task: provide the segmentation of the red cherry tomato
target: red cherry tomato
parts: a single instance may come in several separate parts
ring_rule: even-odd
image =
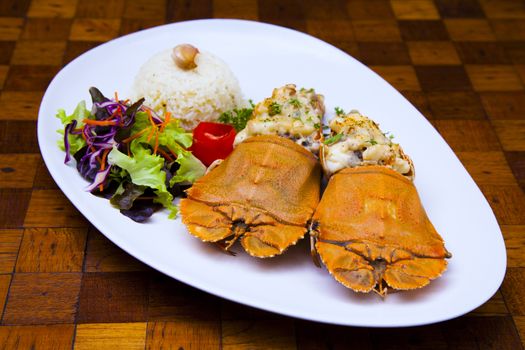
[[[209,166],[214,161],[218,159],[225,159],[233,150],[233,144],[236,134],[235,130],[232,126],[220,123],[204,122],[200,122],[193,132],[193,143],[190,149],[197,158],[202,161],[204,165]]]

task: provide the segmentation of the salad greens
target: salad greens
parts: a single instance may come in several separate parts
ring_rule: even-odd
[[[174,196],[182,194],[182,190],[204,174],[207,168],[188,150],[192,143],[192,135],[180,127],[178,121],[168,114],[162,119],[151,109],[143,105],[143,99],[131,104],[127,101],[119,100],[117,96],[113,99],[106,98],[97,88],[90,88],[93,105],[91,111],[87,110],[85,102],[80,102],[70,116],[62,108],[57,114],[65,128],[58,131],[63,137],[58,146],[66,152],[65,163],[70,162],[71,156],[75,158],[78,172],[91,184],[85,189],[92,193],[105,197],[125,215],[140,223],[150,217],[155,210],[165,206],[170,212],[170,217],[175,217],[177,209],[173,202]]]

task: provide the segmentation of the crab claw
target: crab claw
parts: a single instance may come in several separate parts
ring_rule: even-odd
[[[386,294],[384,283],[391,288],[399,290],[406,290],[424,287],[432,280],[440,276],[446,270],[447,262],[443,259],[415,257],[405,252],[399,253],[387,249],[388,254],[371,260],[371,256],[363,256],[342,246],[331,243],[317,242],[316,249],[328,270],[337,281],[354,291],[367,293],[373,290],[382,296]],[[400,259],[396,261],[392,257]],[[373,247],[368,251],[373,251]]]
[[[181,204],[181,210],[184,214],[182,220],[192,234],[203,241],[208,242],[220,242],[226,252],[239,238],[243,247],[250,255],[262,258],[274,256],[281,253],[288,247],[294,244],[305,235],[307,229],[303,226],[298,226],[280,223],[271,217],[255,209],[246,209],[236,206],[224,206],[220,205],[214,206],[191,199],[185,199]]]
[[[352,252],[348,251],[343,247],[333,244],[321,242],[316,242],[316,248],[323,262],[332,276],[339,282],[348,288],[358,292],[370,292],[378,282],[375,280],[372,266],[362,257]]]

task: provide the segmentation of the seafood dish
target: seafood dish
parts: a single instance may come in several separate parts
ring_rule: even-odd
[[[257,257],[270,257],[280,254],[306,234],[309,221],[319,201],[321,169],[316,156],[301,144],[306,141],[309,148],[314,150],[319,148],[320,128],[313,125],[320,124],[324,109],[323,98],[312,90],[297,90],[293,84],[274,90],[272,97],[255,106],[252,119],[247,123],[246,129],[238,134],[236,139],[237,145],[229,157],[195,182],[187,192],[187,198],[181,200],[181,216],[190,233],[204,241],[218,243],[227,251],[239,237],[243,248],[250,254]]]
[[[403,290],[421,288],[444,272],[451,254],[445,249],[444,242],[428,218],[413,183],[414,169],[410,158],[403,153],[401,147],[383,134],[376,123],[356,111],[344,115],[339,115],[330,122],[332,141],[321,146],[321,162],[330,179],[312,221],[312,253],[315,258],[318,254],[331,275],[340,283],[356,292],[369,292],[373,290],[383,297],[388,289]]]
[[[136,222],[146,222],[155,211],[163,207],[170,211],[170,219],[179,216],[190,234],[233,255],[232,248],[237,241],[253,257],[268,258],[280,255],[309,233],[311,247],[310,253],[318,267],[322,263],[337,281],[356,292],[375,292],[384,297],[388,290],[406,290],[424,287],[444,272],[451,255],[426,214],[414,185],[415,167],[409,156],[372,120],[354,110],[348,113],[339,108],[327,126],[323,125],[325,113],[324,96],[311,89],[289,84],[273,89],[271,96],[256,104],[246,102],[233,74],[222,60],[187,43],[153,56],[141,69],[135,79],[133,91],[136,102],[106,97],[96,88],[90,89],[94,107],[88,110],[82,101],[70,116],[61,109],[57,115],[63,123],[59,145],[66,153],[65,163],[75,161],[80,175],[91,182],[85,190],[108,199],[125,215]],[[173,202],[176,196],[181,197],[179,207]]]

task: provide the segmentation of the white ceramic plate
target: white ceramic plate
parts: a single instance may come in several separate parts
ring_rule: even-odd
[[[445,141],[417,110],[389,84],[359,62],[333,46],[305,34],[272,25],[236,20],[202,20],[165,25],[116,39],[87,52],[66,66],[53,80],[43,98],[38,118],[38,137],[42,155],[51,174],[64,193],[86,218],[111,240],[127,252],[156,269],[183,282],[213,294],[251,306],[299,318],[342,325],[381,327],[413,326],[442,321],[465,314],[483,303],[495,293],[503,278],[506,266],[506,252],[500,229],[488,204],[478,188]],[[65,108],[69,113],[82,98],[90,103],[88,87],[95,86],[108,96],[117,90],[122,98],[127,95],[138,68],[154,53],[183,42],[189,42],[222,58],[236,74],[246,97],[258,101],[270,95],[273,88],[289,83],[295,83],[300,87],[313,87],[324,96],[328,112],[339,106],[346,110],[357,109],[379,122],[384,131],[390,131],[414,161],[417,173],[416,186],[430,218],[446,242],[447,249],[453,253],[447,272],[427,287],[416,291],[391,294],[383,301],[375,294],[363,295],[351,292],[331,278],[325,269],[318,269],[311,262],[306,238],[282,256],[265,260],[248,257],[238,246],[238,257],[228,256],[190,236],[179,219],[169,220],[165,212],[157,213],[147,224],[138,224],[121,215],[106,201],[83,191],[87,184],[72,166],[63,165],[64,154],[56,145],[60,123],[54,116],[58,108]]]

